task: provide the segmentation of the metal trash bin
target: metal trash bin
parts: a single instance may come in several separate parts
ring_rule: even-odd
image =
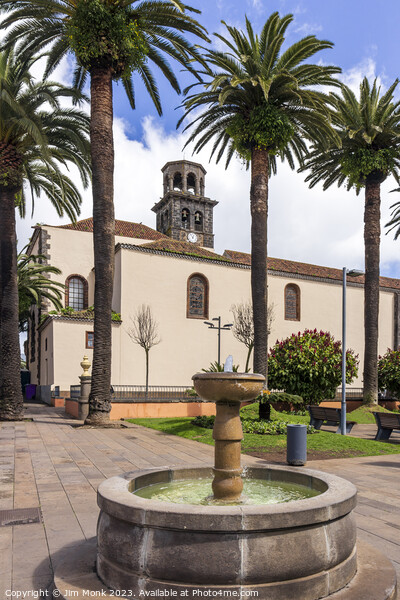
[[[287,424],[287,464],[295,466],[304,466],[307,460],[307,425],[303,424]]]

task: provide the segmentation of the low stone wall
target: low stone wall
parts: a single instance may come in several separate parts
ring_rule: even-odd
[[[113,420],[118,420],[122,418],[145,418],[190,417],[215,415],[215,403],[201,402],[196,402],[162,402],[140,403],[136,402],[132,403],[112,403],[112,407],[110,417]],[[75,418],[78,418],[78,400],[67,398],[65,400],[65,413]]]
[[[74,399],[69,398],[65,398],[65,413],[75,418],[78,418],[78,401]]]
[[[65,398],[63,397],[53,397],[52,395],[51,400],[51,406],[59,408],[60,407],[64,407],[65,405]]]
[[[138,403],[112,403],[111,419],[130,418],[156,418],[179,417],[193,417],[205,415],[215,415],[215,403],[197,402],[176,402],[144,403],[146,402]]]

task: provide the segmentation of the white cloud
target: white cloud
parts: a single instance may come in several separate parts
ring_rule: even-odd
[[[379,85],[383,85],[383,75],[377,76],[376,71],[376,62],[372,57],[368,57],[354,67],[348,70],[343,72],[340,78],[343,82],[345,84],[352,89],[352,91],[358,95],[359,91],[359,87],[364,77],[367,77],[371,84],[376,77]]]
[[[296,34],[297,33],[304,35],[304,36],[313,35],[323,30],[322,26],[315,23],[310,23],[306,22],[299,26],[294,30]]]

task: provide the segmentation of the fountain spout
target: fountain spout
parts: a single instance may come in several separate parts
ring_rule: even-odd
[[[233,359],[232,355],[229,355],[226,360],[224,366],[224,372],[233,372]]]
[[[217,373],[198,373],[192,377],[195,389],[204,400],[216,402],[216,417],[213,432],[213,437],[215,441],[214,466],[214,479],[212,485],[214,499],[230,502],[237,502],[240,498],[243,487],[241,463],[241,442],[243,435],[239,412],[241,402],[254,399],[261,391],[266,379],[260,374],[235,373],[226,371]],[[226,365],[231,357],[227,357]]]

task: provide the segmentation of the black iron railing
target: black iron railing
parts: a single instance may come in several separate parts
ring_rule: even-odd
[[[79,398],[81,394],[81,386],[79,385],[71,385],[70,388],[70,398]]]
[[[362,399],[363,397],[363,388],[347,388],[346,386],[346,398],[349,399]],[[342,389],[341,387],[336,389],[335,397],[334,400],[341,400],[342,398]]]
[[[111,397],[112,402],[162,402],[199,401],[200,399],[192,387],[185,386],[149,386],[146,393],[146,386],[134,385],[112,385]]]
[[[146,386],[142,385],[113,385],[111,388],[111,402],[188,402],[193,401],[197,402],[202,401],[192,387],[188,386],[149,386],[146,392]],[[346,399],[362,399],[363,395],[363,388],[346,388]],[[79,398],[81,394],[81,389],[80,385],[70,385],[70,398]],[[337,387],[333,401],[340,401],[342,397],[342,389]]]

